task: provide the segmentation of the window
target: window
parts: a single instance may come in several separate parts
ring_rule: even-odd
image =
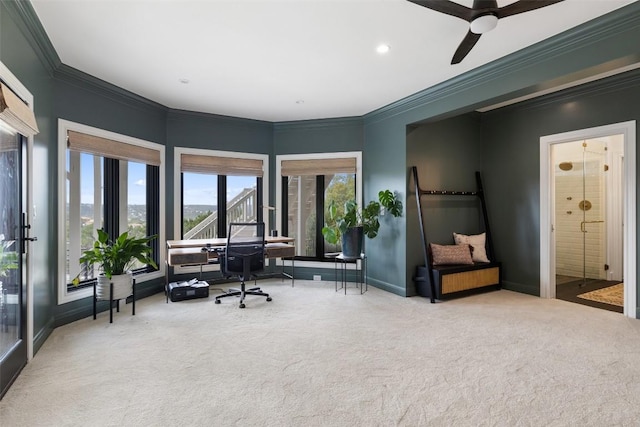
[[[141,237],[158,234],[158,238],[151,242],[154,258],[161,269],[156,271],[146,265],[136,264],[133,270],[136,280],[142,281],[162,276],[164,272],[163,261],[164,234],[160,228],[164,215],[161,189],[164,185],[164,175],[161,167],[164,157],[164,147],[157,144],[66,121],[59,120],[59,131],[60,167],[67,172],[61,175],[59,184],[61,196],[60,216],[62,221],[59,258],[61,275],[59,295],[60,304],[90,295],[93,281],[99,272],[91,265],[80,265],[79,259],[83,252],[91,247],[99,229],[104,229],[113,239],[126,230],[133,235]],[[70,282],[78,274],[81,281],[80,286],[73,286]]]
[[[296,257],[303,260],[320,261],[326,258],[325,254],[341,250],[325,241],[321,232],[329,204],[335,202],[339,210],[343,209],[344,203],[349,200],[361,200],[361,154],[357,152],[346,152],[344,153],[318,153],[303,155],[285,155],[277,156],[278,174],[282,182],[277,191],[278,221],[282,234],[295,239]]]
[[[175,239],[184,239],[227,238],[228,225],[232,222],[245,222],[262,221],[265,216],[263,199],[267,187],[267,171],[268,155],[185,148],[177,147],[175,151],[175,182],[180,184],[175,186],[175,200],[182,201],[176,204],[175,212],[174,233]],[[176,267],[176,272],[185,273],[189,272],[194,268],[184,267]]]

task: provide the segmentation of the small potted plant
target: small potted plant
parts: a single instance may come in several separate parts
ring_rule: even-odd
[[[16,252],[8,250],[16,242],[13,240],[5,240],[4,234],[0,234],[0,278],[7,277],[9,270],[18,269],[18,256]]]
[[[377,236],[380,226],[379,218],[382,207],[395,217],[402,216],[403,204],[391,190],[383,190],[378,193],[378,201],[370,201],[361,211],[354,199],[345,203],[344,214],[339,215],[337,207],[333,201],[329,204],[327,222],[322,231],[324,237],[330,244],[336,244],[341,240],[343,254],[348,257],[359,257],[362,252],[364,236],[372,239]]]
[[[132,294],[133,276],[129,270],[135,261],[147,264],[157,269],[157,265],[151,257],[152,249],[148,244],[158,235],[140,238],[129,236],[128,232],[122,233],[115,241],[111,241],[107,233],[103,229],[98,229],[98,238],[91,249],[84,252],[80,259],[80,263],[95,264],[99,265],[101,273],[97,278],[96,294],[98,299],[109,299],[110,291],[110,284],[113,283],[114,289],[113,300],[125,298]],[[73,281],[74,286],[79,283],[78,275]]]
[[[2,312],[2,319],[0,319],[0,323],[7,327],[7,312],[4,306],[6,303],[5,299],[6,287],[3,282],[3,278],[7,277],[9,273],[9,270],[14,270],[18,268],[18,255],[16,251],[10,251],[9,249],[16,242],[13,240],[5,240],[4,234],[0,234],[0,312]]]

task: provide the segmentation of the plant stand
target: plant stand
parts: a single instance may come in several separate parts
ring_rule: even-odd
[[[116,307],[116,311],[119,312],[119,303],[120,299],[113,300],[114,290],[114,286],[112,281],[109,287],[110,287],[109,308],[110,315],[109,316],[110,322],[108,323],[113,323],[113,307],[115,301]],[[98,299],[97,292],[97,279],[93,285],[93,319],[96,320],[97,312],[97,303]],[[133,279],[132,286],[132,294],[130,295],[132,299],[132,315],[135,315],[135,279]],[[126,303],[126,297],[125,299],[125,305]]]
[[[359,288],[361,295],[368,290],[366,263],[367,261],[366,256],[363,252],[359,256],[353,257],[344,255],[343,253],[339,253],[334,259],[335,288],[336,292],[341,289],[344,289],[345,296],[347,293],[347,264],[351,263],[355,263],[355,270],[356,288]],[[341,262],[341,287],[338,289],[338,262]],[[360,268],[358,270],[358,263]]]

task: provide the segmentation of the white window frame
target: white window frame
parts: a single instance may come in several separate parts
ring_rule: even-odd
[[[363,195],[362,186],[362,151],[353,151],[351,152],[338,152],[316,153],[298,154],[276,155],[276,177],[278,181],[278,185],[276,185],[276,224],[282,224],[282,213],[280,208],[282,205],[282,186],[280,185],[282,166],[282,161],[299,160],[312,160],[316,159],[329,160],[337,158],[355,158],[356,162],[356,200],[359,206],[362,206]],[[299,260],[295,261],[295,267],[327,268],[327,263],[319,261],[304,261]],[[293,262],[290,260],[283,260],[284,265],[290,266]]]
[[[174,152],[174,217],[173,240],[179,240],[183,237],[180,235],[182,216],[181,214],[182,208],[180,201],[182,200],[181,171],[181,158],[182,154],[197,155],[212,157],[227,157],[231,158],[261,160],[263,166],[262,189],[263,199],[265,204],[269,199],[269,155],[263,154],[214,150],[183,147],[175,147]],[[174,274],[189,274],[202,272],[219,271],[219,265],[211,264],[212,265],[194,266],[173,266],[173,270]]]
[[[58,166],[59,170],[58,177],[58,305],[93,296],[93,289],[89,287],[72,292],[67,292],[66,263],[66,240],[65,236],[66,216],[66,167],[67,137],[69,130],[155,150],[160,153],[159,179],[159,203],[160,207],[158,245],[160,252],[158,256],[158,271],[136,275],[136,282],[138,283],[164,277],[166,272],[165,261],[166,254],[165,218],[165,173],[165,147],[160,144],[112,132],[58,118]],[[124,188],[121,194],[122,202],[126,201],[127,193],[126,167],[124,179],[120,181]]]

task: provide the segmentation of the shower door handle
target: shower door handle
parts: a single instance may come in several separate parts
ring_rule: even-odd
[[[581,228],[581,232],[586,233],[587,231],[585,226],[586,224],[597,223],[603,223],[606,221],[602,220],[595,220],[593,221],[581,221],[580,228]]]

